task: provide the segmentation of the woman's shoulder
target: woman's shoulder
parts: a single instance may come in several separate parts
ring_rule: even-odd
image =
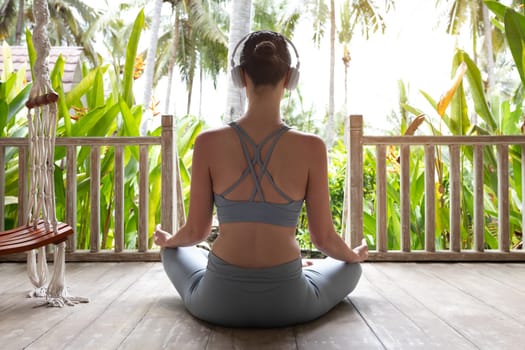
[[[196,139],[195,143],[205,144],[217,142],[219,138],[220,139],[231,132],[231,127],[227,126],[219,126],[221,127],[216,127],[207,129],[200,132]]]
[[[288,134],[292,142],[296,142],[303,147],[307,147],[313,149],[318,149],[325,150],[326,148],[325,144],[322,138],[315,134],[307,132],[300,131],[293,128],[289,130]]]

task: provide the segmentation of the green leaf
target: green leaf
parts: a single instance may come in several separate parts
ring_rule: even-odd
[[[121,98],[119,100],[119,104],[123,121],[123,125],[122,132],[119,136],[139,136],[139,126],[136,122],[135,117],[129,107],[127,103]]]
[[[466,76],[469,83],[470,90],[474,104],[475,109],[478,115],[491,127],[494,132],[497,128],[497,124],[494,117],[491,112],[485,97],[484,84],[479,69],[467,53],[459,49],[457,53],[459,63],[460,62],[465,62],[467,69]]]
[[[4,131],[6,124],[7,126],[7,113],[8,115],[9,108],[5,100],[4,99],[0,99],[0,136],[2,136],[3,138],[5,131]]]
[[[104,74],[108,68],[107,64],[106,66],[97,67],[92,70],[77,84],[66,94],[66,102],[67,106],[72,106],[76,104],[81,104],[81,98],[88,93],[88,92],[94,85],[97,78],[98,71],[101,70]]]
[[[503,20],[505,16],[505,13],[508,8],[508,7],[502,4],[498,1],[490,0],[484,0],[484,2],[488,9],[492,11],[500,20]]]
[[[37,54],[33,44],[32,35],[32,34],[28,27],[26,30],[26,41],[28,53],[29,63],[30,63],[32,80],[33,81],[35,80],[34,73],[34,69],[33,69],[37,56]]]
[[[143,8],[139,13],[135,20],[130,38],[128,40],[128,44],[127,48],[125,65],[124,69],[122,98],[123,97],[128,106],[132,106],[134,103],[133,92],[132,85],[133,87],[135,60],[137,55],[137,51],[141,33],[144,27],[145,20]]]
[[[525,24],[525,17],[522,15],[509,8],[505,13],[504,22],[505,23],[506,35],[512,55],[519,73],[523,85],[525,85],[525,70],[524,66],[525,62],[524,58]]]

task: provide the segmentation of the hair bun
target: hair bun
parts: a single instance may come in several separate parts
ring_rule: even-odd
[[[263,41],[257,44],[254,49],[253,54],[260,57],[262,56],[265,57],[269,57],[274,55],[277,49],[276,45],[272,42],[267,40],[268,41]]]

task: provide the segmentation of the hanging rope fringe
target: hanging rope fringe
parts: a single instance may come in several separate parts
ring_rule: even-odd
[[[34,65],[34,82],[26,105],[28,109],[28,120],[30,172],[30,185],[28,210],[26,214],[27,224],[35,227],[42,221],[47,231],[53,230],[58,235],[55,202],[54,175],[54,154],[58,95],[51,86],[47,61],[50,50],[50,43],[47,35],[46,26],[49,20],[49,13],[47,0],[35,0],[33,6],[36,24],[33,33],[33,42],[38,56]],[[38,253],[34,250],[28,252],[27,261],[29,278],[35,287],[34,291],[30,293],[31,297],[46,297],[46,301],[43,305],[60,307],[81,302],[89,302],[87,298],[69,296],[65,283],[65,243],[63,242],[55,246],[54,272],[47,290],[44,286],[47,280],[48,273],[45,247],[39,248]]]

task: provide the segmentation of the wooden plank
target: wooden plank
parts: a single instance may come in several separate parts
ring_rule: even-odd
[[[418,266],[419,270],[423,270],[427,273],[432,274],[437,279],[442,280],[482,303],[486,304],[489,308],[493,310],[494,317],[500,314],[515,320],[518,324],[523,323],[525,311],[525,305],[523,301],[525,298],[525,292],[510,288],[501,282],[476,272],[484,267],[476,264],[470,265],[463,264],[452,269],[449,264],[431,264],[433,265]],[[503,289],[505,290],[503,299],[501,293]]]
[[[106,325],[105,333],[95,334],[90,332],[93,324],[98,324],[105,316],[108,309],[125,295],[129,289],[133,289],[136,282],[148,275],[151,270],[158,264],[129,263],[123,264],[115,263],[103,264],[79,264],[90,266],[82,275],[72,278],[82,289],[83,296],[90,297],[91,301],[89,304],[78,305],[72,308],[69,307],[48,311],[51,315],[46,319],[45,315],[36,319],[44,325],[34,324],[30,327],[26,327],[32,331],[33,340],[27,349],[48,349],[50,344],[55,344],[68,349],[94,349],[98,347],[92,347],[90,341],[83,344],[78,342],[78,338],[84,339],[101,337],[113,339],[117,342],[122,341],[122,337],[118,338],[114,331],[120,323],[125,323],[129,316],[127,309],[123,309],[116,324]],[[136,300],[130,301],[128,309],[140,304]],[[152,285],[148,292],[149,296],[157,292]],[[111,349],[115,347],[99,347],[99,349]],[[32,323],[35,316],[30,316]],[[114,318],[110,323],[115,322]]]
[[[123,289],[110,300],[106,300],[105,304],[96,310],[96,314],[90,316],[90,322],[84,325],[79,333],[67,343],[67,347],[73,349],[83,348],[88,349],[115,349],[122,344],[129,335],[133,332],[137,325],[145,316],[157,299],[160,290],[166,286],[165,281],[159,278],[153,278],[152,280],[150,275],[157,273],[163,268],[158,263],[153,265],[149,264],[144,264],[148,267],[148,271],[139,274],[135,274],[132,284]],[[120,274],[127,274],[127,268],[119,269]]]
[[[140,320],[134,329],[126,337],[124,341],[120,344],[119,349],[177,349],[200,350],[205,349],[211,335],[213,326],[207,324],[196,319],[188,313],[184,306],[180,297],[166,275],[161,265],[157,264],[148,274],[148,277],[152,283],[158,286],[157,290],[152,290],[150,294],[145,296],[146,302],[151,298],[156,299],[151,302],[151,306]]]
[[[445,280],[448,278],[445,274],[441,279],[427,271],[433,265],[412,265],[384,264],[380,267],[384,272],[399,288],[424,305],[437,316],[478,348],[495,349],[502,349],[511,344],[521,344],[521,335],[525,330],[525,326],[521,323],[503,313],[499,312],[478,299],[456,288]],[[425,284],[420,281],[430,281]],[[463,272],[468,274],[468,269]],[[480,284],[478,288],[484,288]]]
[[[437,316],[422,303],[399,287],[381,271],[383,264],[376,264],[364,263],[363,268],[363,275],[356,289],[350,296],[353,304],[374,332],[381,340],[385,347],[399,349],[413,348],[430,349],[435,348],[470,349],[474,346]],[[432,283],[431,279],[426,280],[419,280],[420,283]],[[412,264],[406,264],[401,267],[412,268]]]
[[[373,332],[366,322],[348,299],[338,305],[327,314],[312,322],[295,327],[297,345],[300,350],[332,349],[384,349],[385,347]],[[354,297],[350,295],[352,301]]]
[[[0,283],[0,300],[5,298],[6,295],[13,293],[19,293],[22,288],[24,287],[28,290],[27,288],[30,282],[27,273],[27,264],[11,263],[2,263],[0,266],[0,274],[2,283]],[[2,308],[0,305],[0,310]]]
[[[89,304],[60,308],[34,307],[42,303],[42,300],[26,298],[24,294],[22,293],[7,300],[1,300],[2,309],[1,313],[2,317],[2,322],[0,322],[0,334],[2,334],[2,348],[9,349],[21,349],[26,348],[59,323],[67,319],[68,316],[76,312],[80,312]],[[66,277],[70,281],[67,285],[73,287],[71,292],[74,296],[77,293],[86,293],[81,296],[92,297],[100,291],[96,289],[98,285],[92,282],[98,280],[104,272],[104,268],[93,268],[92,264],[71,265]],[[114,283],[119,279],[112,275]],[[40,346],[39,348],[49,348],[49,344],[44,347]],[[62,342],[55,342],[55,344],[62,344]]]
[[[512,288],[521,292],[525,292],[525,264],[517,264],[509,263],[505,264],[497,263],[484,263],[482,264],[467,264],[468,268],[472,269],[473,273],[492,279],[502,284],[503,289]]]
[[[220,327],[215,327],[213,332],[210,337],[208,345],[205,349],[212,349],[237,350],[252,349],[271,350],[275,349],[284,350],[293,350],[298,349],[295,338],[294,329],[290,327],[286,328],[266,329],[232,329]]]

